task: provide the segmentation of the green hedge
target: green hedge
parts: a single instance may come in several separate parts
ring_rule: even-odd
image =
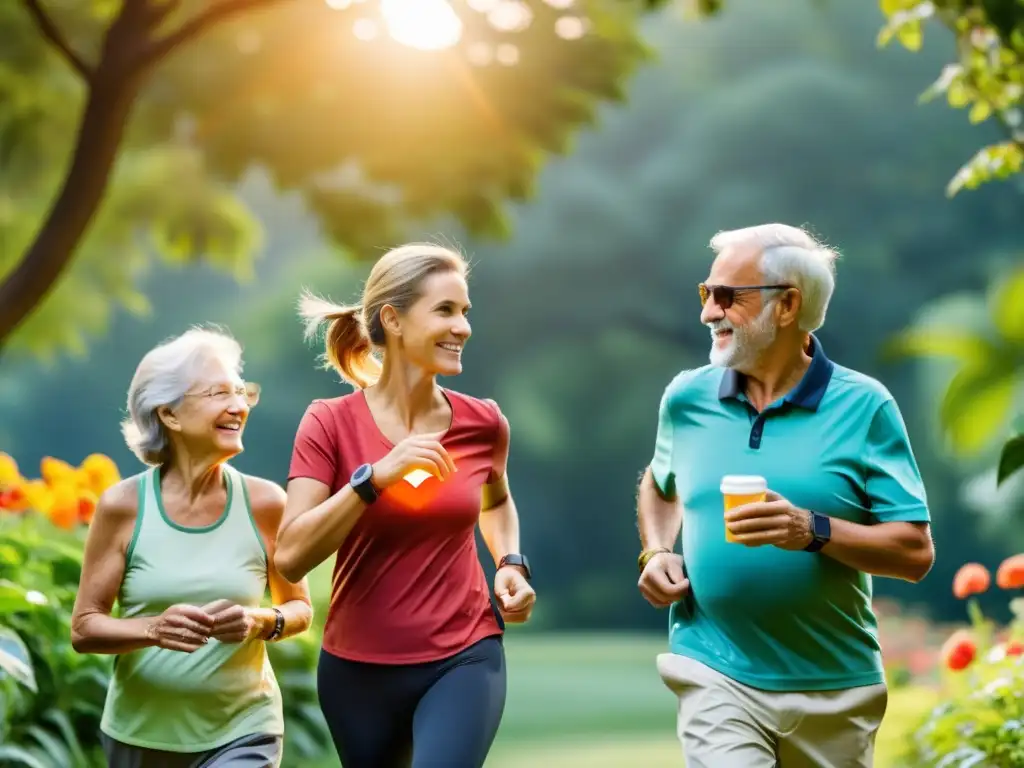
[[[105,765],[99,745],[99,724],[114,657],[78,654],[71,646],[71,613],[80,578],[85,527],[62,531],[42,515],[31,513],[17,514],[0,512],[0,765],[24,768],[100,768]],[[301,766],[324,755],[329,748],[329,735],[317,704],[315,674],[319,639],[311,633],[270,646],[270,656],[284,696],[286,724],[285,766]]]

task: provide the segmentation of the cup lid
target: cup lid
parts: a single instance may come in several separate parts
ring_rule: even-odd
[[[727,475],[722,478],[720,489],[722,493],[741,495],[764,493],[767,489],[767,482],[764,477],[755,475]]]

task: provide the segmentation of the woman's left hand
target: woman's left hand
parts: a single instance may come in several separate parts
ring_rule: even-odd
[[[515,566],[506,566],[496,571],[494,589],[500,612],[506,623],[525,623],[529,618],[536,600],[536,594],[520,569]]]
[[[241,643],[254,637],[259,633],[261,626],[252,613],[243,606],[232,603],[226,599],[222,599],[209,604],[203,608],[214,618],[214,625],[209,636],[218,640],[223,643]]]

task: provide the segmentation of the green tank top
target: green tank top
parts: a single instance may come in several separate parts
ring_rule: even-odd
[[[281,694],[262,639],[235,644],[214,640],[191,654],[152,647],[117,656],[100,729],[114,740],[140,747],[177,752],[202,752],[251,734],[284,735]],[[188,528],[172,522],[163,508],[157,467],[139,475],[137,520],[126,558],[126,568],[118,600],[123,618],[157,615],[175,603],[202,605],[224,597],[246,607],[258,607],[267,590],[267,554],[251,513],[244,477],[230,466],[223,465],[227,500],[222,516],[209,526]]]

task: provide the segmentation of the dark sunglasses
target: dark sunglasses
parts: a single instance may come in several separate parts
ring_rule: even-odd
[[[754,291],[771,290],[783,290],[793,287],[788,285],[770,285],[736,286],[710,285],[699,283],[698,288],[701,305],[706,305],[708,299],[713,297],[716,305],[724,310],[729,308],[734,304],[737,294]]]

